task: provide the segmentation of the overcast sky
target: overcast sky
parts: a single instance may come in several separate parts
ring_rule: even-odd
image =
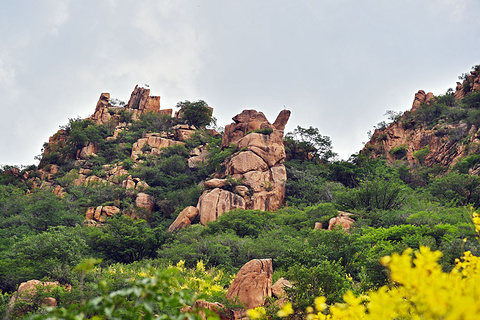
[[[150,86],[151,95],[161,95],[161,108],[173,108],[178,101],[203,99],[211,106],[220,126],[230,123],[233,116],[247,108],[262,111],[272,123],[284,107],[293,111],[286,131],[291,131],[298,125],[305,127],[313,126],[332,139],[334,150],[344,159],[359,151],[367,140],[367,131],[384,119],[385,110],[404,111],[410,109],[414,95],[420,89],[440,95],[455,85],[458,76],[480,62],[480,1],[476,0],[310,0],[236,0],[157,0],[143,1],[87,0],[77,1],[57,0],[3,1],[0,13],[0,107],[2,112],[0,130],[0,164],[35,164],[34,156],[40,154],[43,143],[71,118],[92,115],[101,92],[109,92],[111,97],[126,101],[136,84]]]

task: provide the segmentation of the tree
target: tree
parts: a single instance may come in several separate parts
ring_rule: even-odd
[[[326,162],[337,155],[332,150],[332,145],[330,137],[321,135],[318,128],[308,127],[310,128],[303,128],[299,126],[292,132],[288,133],[285,137],[285,146],[288,159],[314,160],[318,160]]]
[[[384,115],[389,117],[387,118],[395,123],[397,123],[399,119],[400,119],[403,114],[403,112],[401,111],[387,110],[385,114]]]
[[[177,102],[176,108],[180,108],[179,115],[180,113],[180,119],[184,120],[189,126],[194,126],[197,128],[204,128],[212,123],[213,119],[212,114],[212,109],[209,108],[207,103],[203,100],[199,100],[195,102],[186,101]]]

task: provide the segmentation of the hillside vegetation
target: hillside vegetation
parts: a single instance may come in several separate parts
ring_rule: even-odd
[[[226,299],[225,295],[237,271],[251,259],[273,259],[273,281],[282,277],[290,281],[294,287],[286,289],[286,300],[280,303],[271,298],[264,308],[248,313],[251,318],[290,316],[297,318],[340,314],[338,303],[346,302],[348,306],[362,306],[356,315],[366,311],[367,302],[354,297],[386,287],[408,286],[408,272],[421,272],[422,265],[396,277],[396,263],[411,266],[412,250],[420,250],[416,260],[428,261],[436,283],[449,273],[454,274],[473,268],[469,264],[480,251],[474,212],[480,205],[480,132],[479,67],[475,67],[456,90],[437,97],[418,97],[419,105],[376,130],[363,150],[346,161],[336,160],[330,139],[315,128],[298,127],[284,137],[286,178],[285,203],[276,211],[246,210],[238,209],[221,214],[218,219],[202,225],[196,217],[191,225],[172,232],[167,230],[184,208],[195,205],[206,188],[203,182],[223,176],[226,161],[243,150],[234,144],[222,145],[222,133],[207,128],[215,123],[211,110],[204,101],[179,101],[177,115],[159,110],[159,97],[150,97],[145,88],[135,88],[129,103],[121,103],[102,94],[94,114],[89,119],[71,119],[45,144],[39,165],[22,168],[3,167],[0,178],[0,311],[12,318],[32,317],[38,319],[46,316],[40,312],[44,297],[55,297],[59,307],[47,316],[66,319],[153,318],[157,315],[178,319],[185,317],[185,305],[192,305],[198,299],[221,303],[229,310],[241,310],[242,306]],[[7,305],[21,283],[33,279],[59,282],[54,290],[39,290],[34,298]],[[234,193],[243,182],[228,174],[224,188]],[[333,218],[339,217],[339,212],[349,212],[347,225],[333,227]],[[273,130],[264,128],[245,133],[269,136]],[[268,191],[272,187],[264,182],[262,188]]]

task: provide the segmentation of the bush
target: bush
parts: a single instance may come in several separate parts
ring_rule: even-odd
[[[295,264],[286,272],[286,278],[292,282],[293,288],[286,290],[289,298],[292,302],[295,310],[299,313],[306,309],[307,306],[312,305],[315,297],[321,295],[327,297],[327,303],[333,303],[342,301],[342,295],[350,288],[345,271],[338,262],[332,262],[325,260],[318,262],[317,266],[308,268],[302,265]]]
[[[423,164],[426,159],[426,158],[430,152],[430,148],[429,145],[427,145],[421,149],[414,152],[413,154],[414,158],[418,160],[420,164]]]
[[[164,239],[163,232],[157,229],[150,229],[145,220],[135,220],[122,214],[107,221],[105,227],[101,228],[99,233],[95,228],[91,234],[93,248],[97,251],[102,253],[105,258],[111,261],[116,262],[129,263],[146,258],[152,258],[156,256],[156,251],[161,245]]]
[[[432,195],[436,197],[444,204],[453,205],[457,206],[471,204],[476,207],[480,207],[480,177],[466,174],[461,174],[452,172],[449,174],[435,180],[428,186],[428,189]]]
[[[400,181],[390,181],[379,178],[375,178],[372,180],[366,180],[362,182],[358,188],[346,190],[343,192],[337,192],[335,198],[338,204],[348,210],[351,209],[363,209],[367,211],[378,210],[389,210],[400,209],[404,204],[406,198],[405,194],[406,186]]]
[[[389,151],[389,153],[397,159],[402,159],[406,156],[407,152],[407,146],[403,144],[396,146]]]

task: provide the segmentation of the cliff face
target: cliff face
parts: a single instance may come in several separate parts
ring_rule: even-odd
[[[480,105],[478,101],[480,97],[480,71],[478,67],[465,78],[463,83],[457,82],[456,92],[449,92],[444,96],[435,97],[432,93],[426,93],[422,90],[418,91],[415,95],[411,110],[406,112],[398,119],[385,128],[376,129],[370,140],[360,153],[373,158],[385,157],[390,164],[397,160],[407,161],[410,166],[421,164],[428,166],[439,164],[446,167],[451,167],[460,159],[472,153],[477,153],[480,149]]]

